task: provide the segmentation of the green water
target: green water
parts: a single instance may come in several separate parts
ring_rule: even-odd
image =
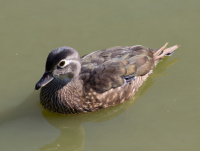
[[[0,5],[0,93],[0,151],[52,151],[56,150],[73,151],[167,151],[200,151],[200,112],[199,108],[200,104],[199,98],[200,90],[199,50],[200,30],[200,1],[194,0],[189,1],[185,0],[165,0],[161,1],[157,0],[140,1],[126,0],[87,0],[83,1],[79,0],[73,1],[57,0],[30,1],[20,0],[16,1],[12,0],[1,0]],[[43,73],[47,56],[50,51],[58,47],[66,45],[75,48],[82,55],[101,49],[119,45],[125,46],[136,45],[143,45],[152,48],[158,48],[164,45],[168,41],[170,46],[177,44],[182,46],[170,57],[166,58],[156,66],[153,72],[134,97],[123,104],[94,113],[75,116],[58,116],[45,111],[39,103],[39,91],[34,91],[35,84],[41,77]]]

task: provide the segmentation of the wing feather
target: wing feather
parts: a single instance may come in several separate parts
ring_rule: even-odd
[[[102,93],[111,89],[112,88],[121,87],[124,83],[124,77],[129,75],[133,76],[137,76],[144,75],[150,71],[153,68],[154,64],[153,56],[153,52],[152,50],[142,46],[136,46],[128,47],[116,46],[118,47],[113,47],[108,49],[100,50],[87,55],[81,58],[82,68],[81,73],[81,77],[85,77],[83,79],[84,83],[88,85],[88,89],[90,87],[94,89],[99,93]],[[86,77],[87,74],[87,79]]]

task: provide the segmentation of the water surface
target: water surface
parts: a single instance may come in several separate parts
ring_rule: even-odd
[[[38,150],[43,151],[55,150],[76,151],[119,151],[123,150],[152,151],[175,151],[179,150],[186,151],[190,150],[195,151],[200,151],[200,121],[199,117],[200,113],[199,107],[200,81],[199,83],[200,71],[198,68],[200,52],[198,49],[200,36],[199,1],[195,0],[190,1],[182,0],[165,0],[161,1],[155,0],[141,1],[121,0],[104,0],[98,1],[88,0],[66,1],[62,0],[58,1],[50,0],[37,1],[11,0],[2,0],[0,3],[0,68],[1,72],[0,77],[0,142],[1,150],[10,151],[14,150],[17,151],[25,150],[34,151]],[[177,44],[182,45],[171,57],[167,57],[157,65],[153,72],[134,97],[123,104],[94,113],[76,116],[60,116],[46,112],[39,103],[39,91],[34,91],[34,85],[41,77],[44,71],[45,63],[48,53],[55,48],[66,45],[75,48],[82,55],[101,49],[107,48],[119,45],[125,46],[138,45],[143,45],[152,48],[158,48],[164,45],[168,41],[170,46]]]

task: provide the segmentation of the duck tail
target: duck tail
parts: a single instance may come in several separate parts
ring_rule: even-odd
[[[163,58],[163,57],[171,55],[174,51],[175,50],[180,46],[178,45],[177,45],[167,48],[166,47],[168,43],[167,42],[164,46],[159,49],[153,51],[154,53],[154,59],[156,62]]]

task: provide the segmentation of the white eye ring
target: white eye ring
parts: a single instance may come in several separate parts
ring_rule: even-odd
[[[66,66],[71,63],[71,60],[68,60],[64,59],[60,61],[57,66],[60,68],[64,68]]]

